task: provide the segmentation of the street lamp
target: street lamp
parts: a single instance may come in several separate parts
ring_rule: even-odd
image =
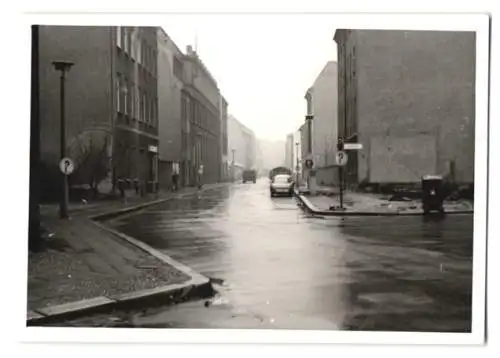
[[[52,63],[56,71],[61,71],[60,80],[60,154],[61,160],[65,158],[66,152],[66,144],[65,121],[65,75],[70,69],[73,65],[73,63],[65,61],[53,61]],[[69,199],[68,188],[68,177],[65,173],[61,173],[62,177],[62,182],[60,208],[60,218],[68,218],[68,203]]]

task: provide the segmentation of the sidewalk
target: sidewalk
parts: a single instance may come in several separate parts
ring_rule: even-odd
[[[353,214],[366,215],[423,215],[423,210],[420,200],[400,201],[389,201],[388,196],[376,194],[348,192],[344,193],[343,202],[344,211],[340,211],[340,200],[338,191],[327,190],[319,195],[305,197],[301,194],[299,198],[310,210],[317,213],[334,215],[342,213],[345,215]],[[445,202],[444,207],[446,213],[473,213],[473,202],[465,201]]]
[[[58,207],[48,205],[41,208],[41,224],[52,236],[46,239],[43,250],[34,253],[30,252],[28,262],[28,319],[40,319],[93,306],[100,306],[144,296],[166,290],[190,288],[196,284],[208,284],[207,279],[160,253],[156,255],[154,249],[136,245],[131,241],[95,222],[89,217],[132,208],[139,205],[146,205],[195,192],[198,188],[187,188],[174,193],[167,193],[139,198],[131,198],[125,202],[121,200],[85,205],[71,205],[69,210],[71,218],[67,220],[58,219]],[[225,184],[204,185],[202,192]]]
[[[72,217],[79,216],[91,216],[122,209],[151,202],[158,200],[166,200],[175,197],[179,195],[192,193],[197,191],[198,187],[183,187],[176,192],[166,191],[160,191],[159,193],[149,194],[142,196],[136,195],[133,190],[127,190],[125,199],[120,198],[87,203],[79,202],[72,202],[69,206],[69,212]],[[59,209],[58,204],[46,204],[40,206],[41,215],[48,214],[57,214]],[[226,184],[222,184],[208,184],[204,185],[202,190],[205,190]]]

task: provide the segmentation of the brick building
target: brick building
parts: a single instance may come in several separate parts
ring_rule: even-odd
[[[364,183],[379,184],[407,184],[419,182],[422,174],[441,174],[451,181],[466,184],[474,183],[475,70],[475,33],[469,32],[371,30],[358,30],[338,29],[335,34],[338,51],[338,134],[350,142],[361,142],[364,150],[350,152],[346,175],[347,185],[356,185]]]
[[[153,191],[157,185],[158,124],[157,73],[156,57],[157,53],[156,28],[148,27],[60,26],[39,26],[39,78],[40,120],[41,190],[51,192],[57,184],[59,176],[57,166],[60,155],[59,145],[60,127],[59,103],[60,99],[59,73],[54,70],[51,61],[58,60],[69,61],[74,63],[66,78],[66,152],[76,163],[77,169],[70,179],[71,184],[88,184],[92,177],[108,177],[110,182],[119,177],[131,183],[136,179]]]

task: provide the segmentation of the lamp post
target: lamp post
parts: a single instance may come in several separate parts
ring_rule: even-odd
[[[312,136],[312,122],[314,118],[314,116],[315,115],[309,114],[305,116],[305,117],[307,125],[307,148],[308,156],[312,159],[313,155],[312,151],[313,145],[312,141],[313,137]],[[310,181],[311,171],[312,167],[308,168],[307,175],[307,185],[309,189],[310,187]]]
[[[295,144],[296,148],[296,183],[297,189],[299,186],[299,172],[300,168],[299,155],[299,144],[301,144],[297,141]]]
[[[65,121],[65,75],[70,69],[73,65],[73,63],[65,61],[53,61],[52,63],[56,71],[60,71],[60,155],[61,161],[66,155],[66,144]],[[68,217],[68,203],[69,199],[68,188],[68,176],[61,172],[62,178],[61,198],[60,205],[60,218],[64,219]]]

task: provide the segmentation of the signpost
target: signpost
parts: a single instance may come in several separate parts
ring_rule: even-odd
[[[348,158],[348,154],[344,151],[342,150],[336,153],[336,155],[335,160],[336,158],[336,163],[339,167],[339,190],[340,188],[339,194],[340,204],[340,208],[343,209],[343,167],[347,164]]]
[[[73,161],[69,158],[66,157],[62,159],[61,160],[59,164],[60,171],[66,176],[67,176],[73,173],[75,168]]]
[[[336,153],[336,164],[340,166],[344,166],[346,165],[348,160],[348,156],[346,152],[344,151],[340,151]]]

